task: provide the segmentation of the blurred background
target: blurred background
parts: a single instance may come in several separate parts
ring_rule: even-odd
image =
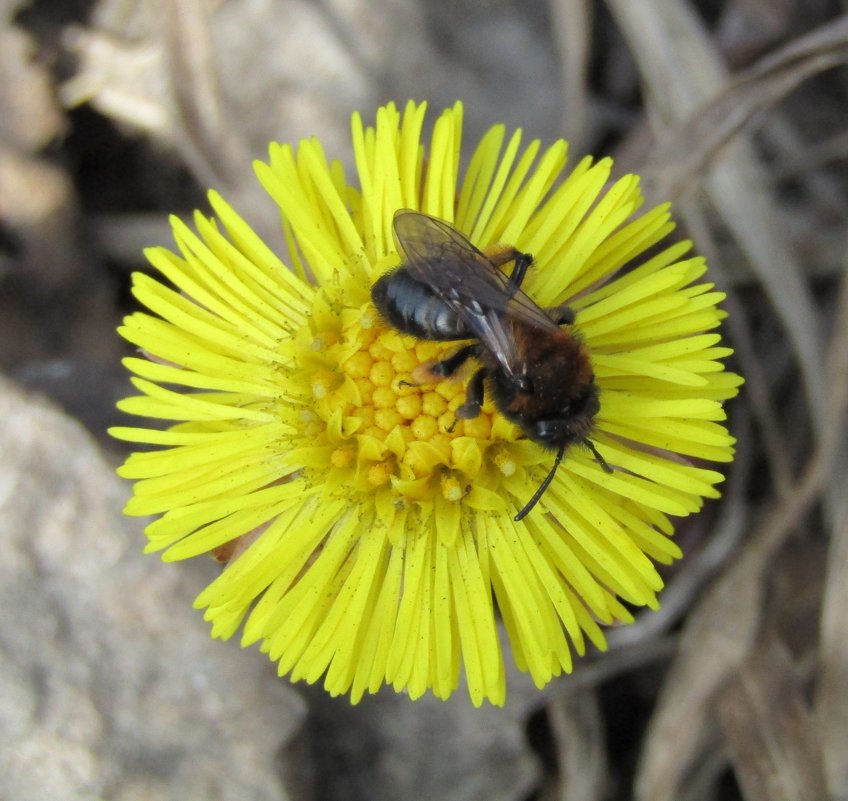
[[[520,801],[760,801],[848,799],[848,530],[846,420],[848,389],[848,283],[845,279],[848,208],[848,8],[843,0],[56,0],[0,2],[0,607],[0,799],[383,801],[393,799]],[[348,118],[357,109],[369,124],[378,104],[428,99],[431,118],[457,98],[465,101],[467,148],[495,121],[522,128],[529,137],[570,139],[572,155],[613,155],[617,174],[639,172],[650,204],[672,199],[681,229],[709,259],[713,281],[728,294],[725,334],[736,351],[732,365],[748,382],[727,412],[739,447],[720,500],[678,527],[686,558],[667,571],[662,610],[609,633],[610,651],[584,658],[573,672],[539,693],[523,675],[511,675],[507,708],[473,710],[461,689],[449,703],[382,693],[355,707],[314,687],[288,684],[260,652],[214,642],[191,601],[218,569],[211,559],[168,565],[141,555],[143,522],[121,517],[128,490],[112,473],[125,454],[103,431],[120,420],[113,403],[131,391],[119,359],[130,351],[113,330],[134,305],[128,291],[130,271],[145,269],[143,246],[172,243],[166,216],[205,208],[205,189],[218,189],[274,247],[282,248],[278,215],[252,175],[251,160],[265,156],[268,141],[318,135],[328,155],[352,165]]]

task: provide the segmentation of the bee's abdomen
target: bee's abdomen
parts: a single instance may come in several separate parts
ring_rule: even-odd
[[[382,277],[373,285],[371,293],[375,306],[392,326],[401,331],[421,339],[443,341],[472,338],[472,334],[460,316],[427,285],[414,279],[403,267]]]

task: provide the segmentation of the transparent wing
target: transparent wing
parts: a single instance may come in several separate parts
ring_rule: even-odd
[[[406,265],[417,279],[427,284],[448,303],[452,299],[503,313],[541,329],[555,330],[559,327],[538,305],[512,283],[507,276],[493,265],[488,257],[473,245],[466,237],[442,220],[410,210],[399,210],[394,217],[394,230],[398,246],[406,257]]]
[[[509,320],[518,320],[541,329],[557,330],[558,326],[547,314],[492,264],[491,260],[465,237],[446,222],[414,211],[400,210],[394,216],[394,232],[399,248],[405,256],[405,266],[416,279],[428,285],[436,295],[461,317],[484,346],[493,353],[510,377],[521,383],[526,373],[526,365],[517,350]]]

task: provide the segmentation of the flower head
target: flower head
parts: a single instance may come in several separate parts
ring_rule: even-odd
[[[242,644],[258,643],[292,680],[323,681],[328,691],[357,699],[387,683],[415,698],[429,690],[442,699],[454,692],[463,668],[472,702],[503,703],[507,690],[496,612],[504,622],[514,660],[540,687],[572,666],[572,652],[584,653],[587,640],[604,649],[603,625],[631,620],[630,606],[656,608],[662,581],[654,565],[680,557],[671,519],[695,513],[723,477],[702,462],[731,460],[734,441],[723,425],[722,401],[735,395],[741,381],[720,363],[731,351],[720,344],[721,295],[702,279],[707,265],[682,242],[660,245],[674,227],[665,205],[637,215],[642,199],[632,174],[609,184],[611,161],[583,159],[566,173],[567,145],[561,140],[545,150],[496,125],[481,139],[463,176],[460,171],[461,104],[440,114],[426,149],[422,140],[425,106],[409,103],[401,114],[392,104],[380,109],[373,129],[352,118],[357,181],[350,185],[339,162],[328,162],[317,140],[271,146],[269,162],[256,164],[257,176],[281,210],[292,265],[283,264],[218,194],[209,194],[218,221],[195,215],[196,234],[178,220],[171,221],[180,255],[158,247],[146,254],[174,289],[140,273],[134,276],[133,294],[150,311],[129,315],[119,332],[148,356],[124,360],[140,394],[119,404],[128,413],[172,422],[168,428],[120,427],[112,435],[158,448],[132,454],[119,472],[136,483],[127,514],[161,516],[147,527],[148,549],[172,561],[212,552],[227,566],[197,599],[216,636],[229,637],[243,625]],[[391,226],[397,209],[415,209],[449,222],[480,249],[505,244],[536,256],[522,289],[543,308],[569,303],[590,356],[601,399],[591,440],[614,472],[607,474],[587,448],[572,446],[539,504],[520,523],[513,520],[549,472],[554,457],[505,419],[487,399],[478,417],[456,420],[469,375],[422,385],[420,366],[457,350],[456,343],[417,340],[386,325],[370,301],[373,281],[400,262]]]

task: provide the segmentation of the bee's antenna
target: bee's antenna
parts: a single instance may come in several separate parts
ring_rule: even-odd
[[[514,518],[516,522],[521,521],[533,508],[547,489],[554,477],[565,451],[565,445],[563,444],[558,451],[552,468],[540,486],[529,501]]]
[[[598,463],[606,473],[610,474],[614,472],[613,470],[598,451],[592,441],[584,438],[583,443],[590,449]]]

